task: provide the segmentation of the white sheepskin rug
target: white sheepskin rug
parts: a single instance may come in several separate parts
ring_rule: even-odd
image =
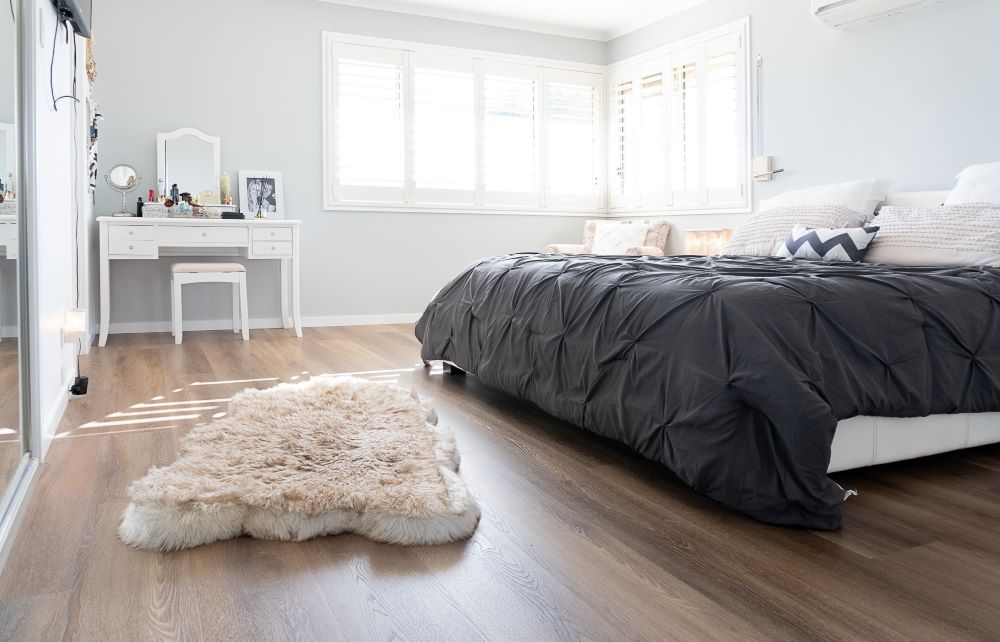
[[[124,512],[118,534],[124,542],[141,549],[178,550],[245,535],[258,538],[299,541],[322,535],[351,532],[382,542],[411,545],[444,543],[470,537],[479,521],[480,510],[458,474],[459,456],[452,431],[437,424],[436,416],[414,393],[395,386],[346,377],[318,377],[306,382],[244,391],[233,397],[227,416],[193,430],[185,437],[177,460],[165,468],[155,468],[129,487],[131,502]]]

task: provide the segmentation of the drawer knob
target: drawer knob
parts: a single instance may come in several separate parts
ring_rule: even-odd
[[[128,232],[130,236],[135,234],[133,230],[129,230],[129,232]]]
[[[129,250],[134,250],[134,246],[132,245],[130,245],[129,248]]]
[[[270,234],[272,237],[275,236],[275,232],[273,231],[271,231]]]
[[[273,246],[271,247],[272,251],[276,250],[276,246]]]
[[[202,232],[202,237],[207,237],[207,232]]]

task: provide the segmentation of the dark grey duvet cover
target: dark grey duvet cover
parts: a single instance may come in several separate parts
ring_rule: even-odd
[[[486,382],[592,432],[621,441],[648,458],[664,463],[690,486],[724,504],[765,522],[824,529],[841,526],[845,491],[826,476],[837,421],[858,415],[909,417],[940,413],[1000,411],[1000,270],[989,268],[897,268],[879,265],[808,262],[756,257],[615,257],[515,254],[479,260],[437,293],[415,328],[424,360],[448,360]]]

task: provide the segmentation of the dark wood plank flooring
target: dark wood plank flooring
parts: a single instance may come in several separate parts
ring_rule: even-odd
[[[228,332],[191,332],[178,347],[168,335],[118,335],[83,361],[91,394],[71,401],[0,584],[0,640],[82,639],[302,640],[839,639],[987,639],[1000,637],[1000,447],[995,446],[835,475],[839,482],[862,493],[848,502],[844,529],[827,533],[772,527],[748,520],[689,490],[665,469],[483,385],[474,377],[453,377],[422,369],[411,325],[308,329],[300,340],[281,330],[255,331],[249,344]],[[183,432],[225,410],[228,397],[245,386],[264,387],[317,374],[349,372],[414,387],[436,404],[441,420],[455,427],[462,456],[462,473],[480,500],[484,517],[472,540],[445,546],[403,548],[344,534],[295,544],[239,539],[172,554],[132,551],[114,536],[129,482],[172,460]]]

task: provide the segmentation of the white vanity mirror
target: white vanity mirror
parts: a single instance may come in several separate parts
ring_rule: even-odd
[[[220,137],[212,136],[193,128],[183,128],[167,133],[157,133],[157,153],[158,187],[159,193],[170,197],[172,188],[176,184],[178,193],[189,193],[195,203],[202,205],[220,205]]]

